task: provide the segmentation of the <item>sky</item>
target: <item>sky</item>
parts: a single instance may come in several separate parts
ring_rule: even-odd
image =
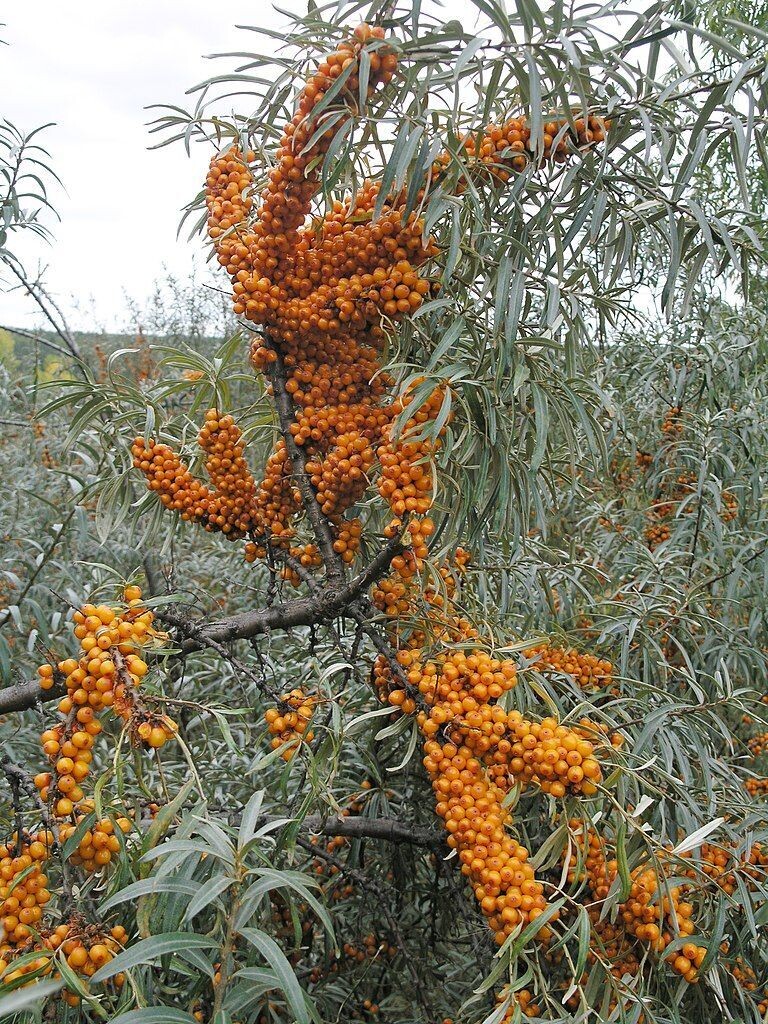
[[[0,38],[10,45],[0,47],[0,115],[26,131],[48,122],[56,122],[43,136],[65,190],[54,189],[52,197],[62,222],[48,221],[54,232],[53,245],[31,238],[19,250],[29,270],[45,265],[47,283],[75,329],[118,329],[128,326],[124,293],[139,299],[150,293],[153,281],[163,274],[163,265],[180,276],[189,273],[193,254],[204,260],[201,244],[176,235],[183,205],[198,193],[210,154],[201,149],[189,160],[182,143],[154,151],[146,125],[152,114],[144,108],[151,103],[190,104],[184,91],[220,69],[202,55],[265,46],[267,40],[235,29],[235,22],[279,28],[283,20],[267,3],[229,5],[197,0],[0,0]],[[17,293],[0,293],[0,325],[37,327],[42,323],[30,300]]]

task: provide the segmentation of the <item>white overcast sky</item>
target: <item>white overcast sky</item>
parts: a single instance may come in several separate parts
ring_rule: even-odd
[[[10,45],[0,48],[0,115],[26,130],[50,121],[56,124],[43,135],[64,188],[53,196],[61,218],[52,245],[26,244],[22,253],[29,268],[45,264],[47,282],[76,327],[115,329],[126,325],[124,292],[141,299],[165,266],[176,273],[187,274],[195,246],[176,236],[181,207],[194,195],[203,179],[208,155],[200,150],[195,161],[187,158],[182,144],[150,151],[147,104],[166,102],[186,106],[185,90],[214,72],[214,62],[203,59],[204,54],[239,49],[258,43],[255,36],[235,30],[234,21],[278,27],[283,20],[267,3],[228,5],[201,0],[0,0],[0,36]],[[18,326],[40,323],[29,298],[0,293],[0,323]]]
[[[190,104],[185,90],[233,63],[204,60],[206,54],[269,46],[269,39],[235,29],[235,23],[280,28],[285,20],[264,0],[232,4],[195,0],[0,0],[0,37],[10,45],[0,47],[0,115],[27,131],[45,122],[56,122],[43,137],[65,189],[52,195],[61,218],[51,246],[35,241],[19,250],[29,269],[44,264],[47,284],[76,328],[116,330],[128,326],[124,294],[140,299],[149,294],[153,281],[162,276],[164,265],[175,274],[188,274],[194,253],[201,259],[202,246],[176,237],[181,209],[195,194],[203,179],[209,154],[201,149],[191,161],[181,144],[153,151],[146,125],[152,114],[144,108],[151,103]],[[0,293],[0,325],[37,326],[42,323],[30,300],[17,293]],[[284,0],[281,7],[305,12],[306,0]],[[444,3],[446,18],[461,12],[461,0]]]

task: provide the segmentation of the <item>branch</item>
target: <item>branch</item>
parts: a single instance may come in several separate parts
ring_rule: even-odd
[[[9,263],[9,268],[29,295],[36,303],[77,364],[78,371],[85,377],[84,364],[79,348],[72,333],[67,326],[61,312],[50,296],[38,282],[30,283],[24,274]],[[61,319],[59,323],[46,304],[47,301]]]
[[[306,851],[334,866],[343,874],[347,875],[375,897],[378,901],[380,910],[404,957],[406,968],[410,976],[414,991],[423,1011],[425,1024],[433,1020],[433,1014],[425,992],[424,978],[420,976],[413,959],[409,952],[400,923],[390,909],[386,893],[392,887],[383,885],[367,875],[361,870],[350,866],[333,854],[314,844],[298,835],[295,842]]]
[[[182,654],[215,643],[224,643],[239,639],[249,639],[276,629],[285,630],[300,626],[316,625],[350,610],[367,588],[385,573],[392,558],[401,548],[400,538],[393,538],[359,574],[342,586],[327,588],[309,597],[303,597],[277,605],[245,612],[205,624],[197,624],[173,613],[158,611],[156,616],[185,632],[187,639],[182,645]],[[353,612],[350,617],[358,619]]]
[[[68,358],[72,354],[61,346],[49,340],[19,328],[14,328],[3,326],[2,329],[33,341],[34,342],[48,347],[62,355]]]
[[[308,831],[317,835],[357,838],[368,838],[395,843],[442,848],[444,844],[443,836],[431,829],[407,825],[395,819],[385,818],[347,817],[337,817],[324,819],[319,816],[306,817],[302,823],[302,831]]]
[[[34,680],[0,689],[0,714],[23,711],[28,709],[42,702],[63,697],[66,693],[65,688],[56,686],[46,691],[41,688],[39,680]]]
[[[383,575],[400,546],[400,538],[393,538],[358,575],[340,587],[327,588],[312,596],[300,598],[278,605],[246,612],[213,622],[196,622],[185,615],[163,610],[156,610],[157,618],[178,629],[184,638],[180,645],[180,656],[208,647],[218,649],[220,645],[240,639],[248,639],[276,630],[286,630],[301,626],[316,625],[345,613],[357,622],[360,614],[355,605],[368,587]],[[58,685],[47,691],[42,690],[37,679],[0,690],[0,714],[22,711],[42,702],[61,698],[67,692]]]

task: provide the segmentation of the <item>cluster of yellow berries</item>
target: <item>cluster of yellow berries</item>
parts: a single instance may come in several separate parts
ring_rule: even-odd
[[[739,506],[737,497],[732,491],[725,489],[721,491],[720,500],[720,506],[719,516],[722,522],[727,523],[732,521],[737,518]]]
[[[360,941],[360,946],[345,941],[342,948],[345,959],[359,963],[378,958],[392,959],[397,955],[398,951],[397,947],[388,941],[379,939],[374,933],[367,933]]]
[[[748,778],[745,782],[745,787],[750,796],[755,797],[768,795],[768,778]]]
[[[51,892],[46,888],[48,879],[43,869],[44,862],[48,859],[54,840],[53,834],[47,831],[21,838],[15,833],[8,844],[0,846],[0,922],[2,929],[0,936],[0,970],[6,969],[9,952],[30,940],[34,930],[38,930],[44,907],[51,898]]]
[[[599,689],[611,687],[613,683],[613,667],[611,662],[589,653],[580,652],[573,648],[561,648],[548,643],[542,643],[524,650],[523,654],[532,669],[544,674],[552,673],[570,676],[582,689]]]
[[[133,825],[130,819],[121,815],[113,821],[109,818],[96,820],[81,832],[77,848],[70,857],[70,861],[74,866],[81,867],[87,873],[92,873],[107,867],[112,859],[121,849],[120,832],[124,835],[131,831]],[[95,803],[90,800],[83,800],[77,805],[74,822],[64,821],[59,826],[59,841],[63,845],[95,810]]]
[[[768,1012],[768,986],[764,983],[759,983],[754,969],[744,962],[742,958],[738,957],[730,970],[731,975],[739,986],[746,992],[751,993],[756,1002],[756,1008],[759,1019],[763,1020]],[[728,952],[726,948],[723,952]]]
[[[481,761],[474,757],[468,747],[428,740],[424,745],[424,763],[431,780],[436,799],[436,812],[444,820],[449,848],[457,850],[462,872],[471,883],[474,893],[498,944],[502,944],[513,931],[539,917],[547,906],[541,883],[537,881],[528,859],[528,851],[506,831],[513,819],[504,805],[505,792],[490,779]],[[548,929],[542,929],[541,940],[548,936]]]
[[[756,882],[763,887],[768,880],[768,848],[759,843],[753,844],[747,855],[736,858],[733,851],[725,846],[703,843],[696,864],[685,872],[688,878],[699,881],[702,874],[707,876],[729,895],[736,893],[739,887],[739,878],[748,889],[753,889]]]
[[[667,523],[650,523],[644,530],[644,536],[649,550],[653,551],[662,544],[666,542],[671,538],[672,532],[671,526]]]
[[[56,978],[54,954],[60,948],[70,968],[82,977],[88,978],[113,957],[127,938],[126,930],[118,925],[106,936],[101,925],[89,925],[78,915],[51,929],[43,926],[43,910],[51,898],[43,865],[50,856],[54,841],[53,832],[44,831],[32,836],[13,835],[9,843],[0,847],[0,982],[4,985],[18,984],[27,974],[33,978],[53,973]],[[62,997],[72,1005],[77,1005],[81,997],[65,989]],[[118,988],[124,983],[124,976],[118,974],[111,982]]]
[[[467,877],[499,945],[518,927],[536,919],[546,907],[542,885],[536,880],[525,849],[506,832],[512,820],[504,800],[512,785],[534,785],[557,799],[569,794],[595,795],[602,773],[595,746],[607,742],[607,731],[586,720],[571,728],[550,717],[536,723],[498,703],[517,683],[518,667],[513,658],[498,659],[478,645],[478,632],[455,611],[452,600],[459,576],[469,559],[463,551],[454,565],[441,568],[443,589],[428,588],[420,595],[426,599],[428,633],[411,629],[407,636],[401,635],[399,619],[412,620],[414,590],[396,578],[380,583],[373,597],[390,617],[390,632],[398,647],[399,676],[381,655],[373,667],[379,698],[405,713],[414,713],[425,740],[423,763],[432,781],[438,815],[444,819],[449,845],[458,852],[462,873]],[[594,659],[569,665],[587,678],[598,678],[611,671],[611,664]],[[550,930],[543,928],[539,937],[546,941]]]
[[[683,431],[682,412],[680,407],[675,406],[671,408],[666,412],[661,425],[661,432],[669,438],[679,437]]]
[[[541,1008],[534,998],[533,993],[526,989],[520,989],[510,994],[506,988],[496,995],[497,1006],[503,1003],[508,1004],[502,1017],[498,1020],[498,1024],[509,1024],[519,1018],[519,1014],[534,1018],[539,1017],[541,1013]],[[442,1024],[455,1024],[453,1018],[443,1018]]]
[[[139,697],[139,687],[149,668],[138,652],[163,637],[153,626],[153,613],[144,607],[139,586],[129,586],[123,592],[124,608],[120,612],[106,605],[86,605],[74,614],[74,634],[80,643],[79,657],[62,660],[55,668],[47,663],[38,669],[42,690],[48,690],[62,680],[67,692],[57,705],[64,720],[41,734],[42,749],[53,769],[36,775],[35,783],[43,800],[52,802],[55,815],[61,819],[71,816],[84,795],[81,784],[89,773],[95,739],[103,729],[96,714],[109,709],[126,722],[133,741],[158,748],[174,734],[175,727],[171,720],[144,710]]]
[[[526,118],[513,118],[500,125],[492,124],[487,126],[478,144],[475,133],[466,135],[459,141],[464,153],[476,170],[481,168],[495,178],[503,182],[507,182],[513,172],[520,172],[533,162],[541,167],[550,162],[563,164],[575,148],[585,149],[602,142],[611,124],[610,120],[592,116],[585,118],[577,116],[572,124],[564,118],[548,121],[543,125],[542,150],[539,155],[536,150],[536,139],[531,138],[531,130]],[[443,152],[433,161],[432,177],[440,177],[451,164],[451,155]],[[461,192],[466,185],[466,174],[461,174],[456,190]]]
[[[101,725],[91,707],[80,707],[71,720],[44,731],[41,735],[42,749],[54,770],[40,773],[34,779],[42,800],[49,801],[55,795],[54,812],[59,817],[66,817],[71,814],[76,803],[82,799],[84,794],[80,784],[88,775],[92,758],[91,750],[96,736],[101,730]],[[54,793],[50,792],[53,784]]]
[[[764,732],[750,738],[747,742],[747,746],[751,754],[755,757],[760,756],[768,750],[768,732]]]
[[[281,755],[284,761],[290,761],[304,742],[308,743],[313,739],[314,733],[308,726],[314,714],[317,701],[317,696],[306,694],[301,688],[295,688],[280,698],[286,709],[268,708],[264,715],[270,734],[272,735],[271,746],[273,750],[285,747]]]
[[[624,935],[615,931],[607,937],[623,958],[631,957],[633,964],[639,959],[628,942],[633,937],[661,955],[675,939],[692,935],[695,931],[692,905],[683,899],[683,886],[667,884],[666,879],[677,872],[660,855],[634,868],[630,875],[630,890],[627,898],[619,907],[619,917]],[[569,883],[585,880],[594,905],[589,910],[594,929],[601,916],[600,904],[605,901],[618,875],[618,861],[609,855],[608,842],[591,828],[585,830],[581,822],[573,820],[570,824],[573,837],[581,849],[583,867],[580,871],[575,860],[568,864]],[[665,958],[672,968],[690,983],[698,982],[698,971],[706,954],[706,949],[686,941],[683,946]]]
[[[344,517],[369,487],[377,459],[380,467],[379,490],[397,518],[426,515],[432,500],[431,464],[440,439],[412,441],[408,436],[437,415],[445,396],[439,387],[414,414],[397,440],[392,435],[393,424],[412,398],[387,399],[393,381],[380,372],[380,355],[388,328],[416,310],[438,287],[419,273],[419,267],[438,253],[434,240],[426,236],[423,218],[405,210],[406,193],[380,196],[381,182],[365,180],[353,198],[334,201],[322,217],[311,218],[311,204],[319,189],[321,163],[332,141],[358,110],[360,54],[366,52],[368,98],[392,80],[398,61],[381,28],[362,25],[311,73],[277,147],[275,162],[254,208],[252,153],[234,146],[212,160],[206,182],[209,234],[233,284],[234,312],[264,327],[263,335],[254,341],[251,354],[254,365],[268,373],[280,359],[296,415],[290,431],[302,452],[320,507],[334,530],[335,549],[344,561],[352,561],[359,547],[360,523]],[[202,487],[167,446],[139,438],[134,446],[134,459],[166,505],[232,537],[247,535],[246,560],[265,557],[269,543],[290,543],[301,504],[284,441],[280,439],[266,464],[262,483],[255,488],[243,460],[239,433],[228,423],[230,491]],[[609,122],[576,116],[571,124],[563,119],[546,122],[539,149],[524,118],[487,126],[477,147],[474,134],[461,140],[466,173],[453,186],[461,192],[469,174],[486,173],[503,181],[534,159],[563,162],[571,147],[588,148],[602,141]],[[428,532],[411,529],[411,558],[394,568],[408,577],[421,568]],[[449,157],[438,158],[418,198],[442,180]],[[346,77],[335,102],[320,115],[314,113],[341,74]],[[291,552],[308,569],[320,564],[319,553],[294,546]],[[287,566],[283,576],[296,584],[299,574]]]
[[[116,926],[106,932],[101,924],[87,924],[83,918],[76,916],[68,924],[66,935],[61,943],[61,949],[70,969],[83,979],[87,987],[87,980],[117,955],[127,940],[127,931],[121,926]],[[62,996],[68,1004],[75,1007],[79,1006],[82,997],[76,992],[65,991]],[[119,972],[108,982],[118,990],[125,984],[125,975]]]
[[[211,409],[206,413],[205,422],[198,435],[198,443],[208,456],[205,465],[212,487],[206,486],[196,479],[169,446],[141,437],[136,438],[132,447],[134,466],[143,472],[151,490],[155,491],[166,508],[179,512],[183,520],[199,522],[209,531],[219,530],[232,541],[242,538],[255,528],[258,518],[256,506],[256,483],[246,464],[241,432],[232,417]]]

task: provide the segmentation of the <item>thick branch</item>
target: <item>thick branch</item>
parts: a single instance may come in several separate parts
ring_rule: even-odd
[[[0,714],[23,711],[28,709],[40,702],[55,699],[59,699],[65,695],[66,691],[63,687],[55,686],[51,689],[46,691],[42,690],[38,679],[26,682],[9,687],[0,690]]]
[[[355,838],[367,838],[400,844],[440,848],[444,845],[444,839],[437,831],[428,828],[408,825],[396,819],[386,818],[369,818],[357,816],[324,818],[317,816],[309,816],[301,824],[301,831],[324,836]]]
[[[316,594],[280,604],[234,615],[221,620],[199,625],[167,612],[159,611],[158,616],[186,633],[187,639],[182,645],[182,653],[206,646],[209,642],[224,643],[239,639],[247,639],[274,630],[285,630],[300,626],[315,625],[345,613],[368,588],[385,573],[392,558],[402,548],[399,538],[393,538],[357,576],[342,586],[324,589]]]
[[[286,630],[301,626],[316,625],[340,615],[347,614],[356,621],[360,617],[354,606],[369,587],[385,573],[391,560],[402,548],[399,538],[393,538],[359,574],[342,586],[323,589],[309,597],[300,598],[281,604],[242,613],[212,622],[197,622],[178,612],[163,610],[156,611],[157,618],[179,630],[184,636],[180,646],[182,655],[210,646],[215,647],[239,639],[248,639],[275,630]],[[66,692],[60,685],[43,692],[37,679],[0,690],[0,714],[22,711],[33,707],[36,703],[61,698]]]

